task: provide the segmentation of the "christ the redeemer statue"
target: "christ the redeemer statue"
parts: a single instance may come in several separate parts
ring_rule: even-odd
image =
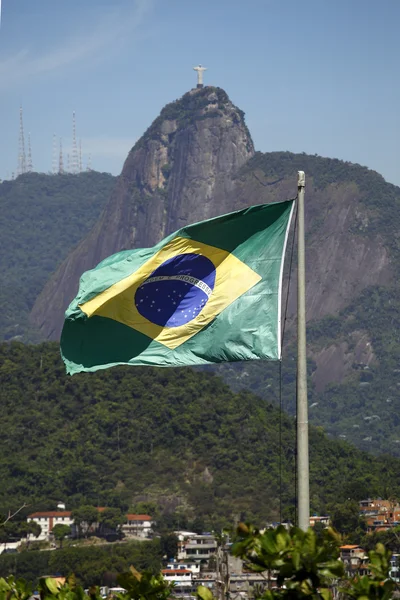
[[[203,72],[208,69],[204,67],[201,65],[196,66],[198,67],[193,67],[194,70],[197,71],[197,88],[202,88],[203,86]]]

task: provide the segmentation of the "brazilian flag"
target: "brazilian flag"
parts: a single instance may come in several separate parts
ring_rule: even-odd
[[[122,251],[102,261],[98,266],[81,277],[78,294],[67,310],[61,341],[61,353],[68,372],[93,371],[120,364],[141,365],[179,366],[259,359],[279,359],[281,355],[280,338],[281,294],[283,262],[289,226],[294,204],[293,200],[284,202],[255,206],[185,227],[167,237],[153,248]]]

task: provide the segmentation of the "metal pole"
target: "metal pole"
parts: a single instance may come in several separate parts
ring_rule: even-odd
[[[297,385],[297,474],[298,496],[298,526],[304,531],[308,529],[310,512],[309,499],[309,457],[307,379],[306,348],[306,326],[305,303],[305,249],[304,216],[305,176],[304,171],[298,171],[298,220],[297,224],[298,246],[298,333]]]

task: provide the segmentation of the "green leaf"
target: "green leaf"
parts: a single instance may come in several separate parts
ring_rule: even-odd
[[[52,578],[46,578],[45,581],[45,583],[48,589],[53,595],[57,595],[59,591],[59,586],[56,580]]]
[[[329,588],[320,588],[319,591],[320,595],[322,596],[323,600],[331,600],[332,596],[332,594]]]
[[[200,600],[215,600],[213,595],[210,589],[204,586],[200,585],[197,589],[197,595]]]

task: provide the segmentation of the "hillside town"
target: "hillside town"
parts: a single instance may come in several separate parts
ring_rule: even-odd
[[[206,586],[216,595],[221,586],[242,598],[252,598],[254,586],[265,587],[265,574],[252,572],[241,559],[233,556],[230,551],[232,543],[228,535],[219,536],[212,533],[200,533],[176,529],[173,533],[177,541],[175,556],[165,556],[162,572],[165,581],[174,584],[174,595],[181,597],[192,597],[199,585]],[[81,537],[94,539],[99,533],[99,521],[91,523],[77,522],[76,511],[66,510],[65,503],[59,503],[56,510],[33,512],[27,516],[27,524],[37,524],[36,534],[32,533],[15,542],[3,543],[0,547],[2,552],[16,552],[31,542],[43,542],[42,550],[56,549],[55,528],[60,525],[69,528],[68,538],[78,544]],[[400,505],[396,501],[378,498],[369,498],[359,502],[359,517],[364,519],[366,534],[393,530],[400,525]],[[127,542],[134,540],[145,542],[156,537],[156,521],[148,514],[126,513],[118,528],[120,541]],[[340,548],[340,558],[348,576],[369,574],[369,560],[367,552],[358,544],[343,544]],[[324,529],[331,525],[330,515],[312,515],[310,519],[310,527]],[[390,577],[400,583],[399,562],[399,553],[393,553],[390,564]],[[111,509],[98,506],[95,510],[100,515]],[[276,527],[278,523],[268,523],[265,529]],[[289,529],[292,523],[284,523],[285,528]]]

